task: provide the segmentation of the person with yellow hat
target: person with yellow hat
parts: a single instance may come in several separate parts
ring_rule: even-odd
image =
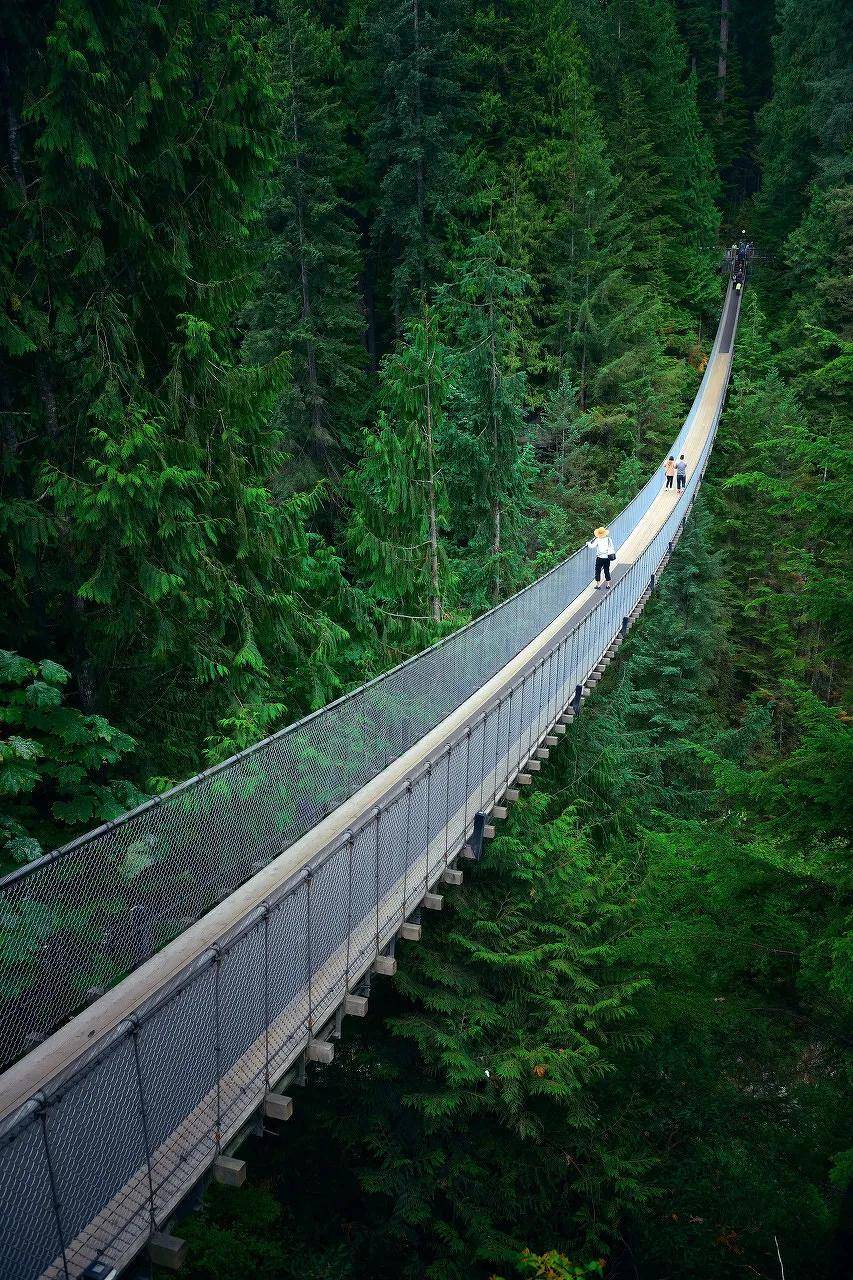
[[[610,589],[610,565],[616,558],[615,548],[607,527],[602,526],[595,529],[593,538],[587,545],[595,550],[595,589]],[[603,584],[601,580],[602,572],[605,580]]]

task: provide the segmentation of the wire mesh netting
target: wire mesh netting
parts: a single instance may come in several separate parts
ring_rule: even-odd
[[[360,825],[246,920],[223,944],[194,963],[176,986],[153,1000],[93,1055],[0,1126],[0,1280],[75,1277],[95,1258],[119,1265],[167,1215],[332,1013],[463,845],[475,815],[500,795],[620,630],[678,535],[705,470],[722,404],[722,392],[711,428],[684,493],[640,556],[581,621],[555,638],[549,650]],[[4,885],[4,927],[21,930],[22,962],[1,980],[6,1057],[18,1054],[35,1027],[36,1002],[22,999],[36,985],[61,987],[46,1019],[65,1017],[91,982],[137,963],[287,846],[464,701],[552,622],[589,580],[589,555],[583,550],[519,596],[383,679],[144,808],[76,843]],[[613,524],[617,546],[643,516],[661,488],[657,476]],[[680,449],[695,415],[695,406],[673,449]],[[70,944],[83,928],[87,947]]]

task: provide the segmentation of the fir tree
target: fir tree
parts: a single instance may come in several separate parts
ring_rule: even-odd
[[[447,320],[455,352],[455,396],[451,406],[452,430],[447,432],[449,477],[447,486],[453,497],[453,528],[465,548],[469,582],[463,585],[463,596],[476,610],[498,602],[517,587],[522,572],[524,520],[530,501],[531,457],[525,444],[524,405],[525,379],[518,367],[518,313],[523,307],[529,280],[507,262],[495,230],[473,236],[446,295]]]
[[[237,713],[255,737],[293,700],[300,705],[334,687],[327,660],[344,633],[322,610],[305,606],[317,598],[305,524],[317,497],[278,491],[284,463],[280,430],[268,423],[278,389],[272,371],[239,365],[232,326],[254,263],[244,250],[272,148],[271,115],[252,24],[228,6],[188,0],[169,9],[121,0],[105,22],[99,8],[82,2],[53,12],[35,5],[6,48],[7,115],[13,123],[6,167],[15,180],[2,188],[15,213],[3,287],[15,320],[5,344],[2,381],[15,410],[4,426],[4,484],[11,500],[0,517],[12,554],[3,560],[4,581],[20,619],[14,639],[64,658],[73,672],[82,711],[105,710],[158,750],[157,773],[178,773],[196,765],[204,741]],[[280,675],[284,654],[297,677]]]
[[[449,240],[461,203],[461,176],[459,162],[464,116],[461,92],[456,5],[452,3],[435,4],[433,0],[391,0],[390,4],[373,1],[368,8],[366,35],[374,112],[367,131],[370,165],[377,190],[373,233],[380,258],[390,273],[390,296],[395,332],[399,335],[406,319],[417,314],[430,288],[444,277]]]
[[[376,431],[365,436],[363,459],[349,486],[354,509],[348,538],[362,568],[372,597],[385,617],[389,640],[396,636],[422,637],[430,632],[424,623],[439,624],[444,616],[447,598],[445,528],[447,505],[443,452],[449,375],[446,349],[438,338],[433,314],[427,306],[418,320],[413,322],[398,349],[384,360],[380,373],[380,409]]]
[[[338,33],[321,25],[298,0],[282,0],[271,19],[270,68],[278,100],[281,142],[264,203],[263,271],[258,297],[249,312],[250,337],[245,348],[250,361],[286,360],[290,373],[279,411],[286,437],[300,464],[299,483],[305,484],[304,460],[313,460],[317,478],[338,476],[343,462],[355,450],[366,398],[364,328],[358,294],[361,260],[358,232],[346,206],[346,186],[350,170],[345,119],[336,83],[342,59]]]

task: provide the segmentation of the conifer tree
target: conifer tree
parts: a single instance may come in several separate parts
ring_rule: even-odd
[[[715,277],[717,233],[720,219],[715,204],[718,188],[712,145],[703,128],[698,109],[696,74],[689,72],[687,51],[677,29],[674,5],[668,0],[631,0],[625,4],[603,7],[588,0],[579,0],[577,19],[591,56],[595,83],[605,92],[609,106],[605,125],[611,129],[615,105],[630,102],[642,132],[651,144],[651,154],[635,150],[632,157],[646,169],[653,155],[652,179],[657,185],[657,219],[648,232],[662,238],[662,266],[678,329],[690,331],[690,315],[697,310],[715,310],[718,293]],[[626,168],[619,175],[636,184],[641,174]]]
[[[464,116],[459,66],[458,9],[455,0],[438,4],[433,0],[372,0],[367,9],[366,40],[373,116],[367,130],[370,168],[377,189],[373,234],[381,262],[390,276],[390,300],[395,332],[399,335],[407,318],[417,314],[428,292],[445,274],[449,238],[460,210],[462,196],[460,162]]]
[[[582,408],[590,401],[596,371],[613,353],[615,333],[628,327],[627,311],[616,301],[623,289],[621,268],[631,253],[627,218],[617,212],[617,184],[610,169],[602,129],[595,113],[582,52],[566,6],[557,3],[540,11],[543,29],[539,40],[535,28],[531,33],[534,82],[542,105],[535,121],[527,160],[543,210],[538,259],[549,353],[558,373],[565,368],[577,383]]]
[[[446,293],[446,319],[455,352],[454,398],[451,407],[452,427],[447,431],[449,486],[453,499],[455,537],[464,543],[469,582],[463,585],[464,598],[477,610],[498,602],[517,587],[522,572],[524,519],[530,500],[531,457],[525,443],[524,405],[525,379],[518,366],[519,315],[530,281],[507,261],[495,230],[474,234],[455,271],[452,284]]]
[[[5,641],[61,657],[73,674],[82,711],[104,710],[157,749],[159,774],[182,772],[197,764],[203,741],[235,713],[248,719],[245,733],[255,736],[292,699],[304,700],[329,687],[328,657],[343,631],[307,602],[318,598],[304,525],[316,497],[274,492],[284,468],[280,431],[266,424],[278,389],[269,371],[238,364],[232,326],[253,266],[245,246],[271,153],[271,114],[251,21],[227,4],[182,0],[167,10],[135,0],[116,0],[106,15],[97,4],[33,5],[18,19],[4,50],[7,139],[3,193],[15,217],[2,261],[7,309],[2,378],[5,406],[3,473],[12,499],[0,518],[12,554],[3,560],[4,588],[12,594],[19,623]]]
[[[743,80],[742,43],[752,37],[752,32],[741,23],[745,6],[738,0],[679,0],[677,7],[678,22],[697,81],[697,101],[701,119],[711,141],[729,205],[740,205],[749,193],[747,187],[751,179],[749,110]],[[764,20],[770,25],[772,14],[762,0],[752,6],[764,11]]]
[[[346,206],[346,186],[351,165],[346,138],[346,122],[336,82],[343,57],[335,28],[323,27],[300,0],[281,0],[270,19],[270,71],[277,103],[280,138],[275,170],[268,182],[264,205],[263,268],[257,298],[249,310],[250,335],[245,348],[249,359],[266,363],[281,358],[287,362],[290,375],[278,410],[287,441],[300,461],[299,484],[306,484],[305,462],[313,462],[317,477],[336,476],[355,447],[365,404],[363,322],[358,295],[361,260],[357,229]]]
[[[450,389],[447,351],[436,333],[435,319],[429,307],[425,307],[420,318],[412,322],[395,352],[384,359],[380,372],[379,411],[376,432],[365,434],[363,460],[351,479],[350,490],[353,512],[348,538],[369,586],[370,595],[385,618],[388,639],[423,637],[444,618],[447,601],[446,552],[444,533],[447,509],[446,476],[444,469],[445,414]]]
[[[773,47],[774,69],[772,97],[759,114],[762,185],[757,201],[761,237],[776,250],[800,222],[807,206],[810,182],[818,170],[820,158],[819,138],[830,121],[826,112],[832,107],[820,90],[830,65],[843,57],[845,6],[837,0],[821,0],[807,8],[793,0],[779,0]]]

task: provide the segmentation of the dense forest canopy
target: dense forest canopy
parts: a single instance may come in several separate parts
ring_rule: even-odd
[[[6,872],[360,683],[477,615],[560,561],[637,490],[676,433],[705,364],[722,294],[721,251],[744,226],[760,251],[744,298],[731,394],[701,502],[653,603],[549,772],[404,963],[395,988],[311,1088],[281,1143],[258,1146],[244,1192],[215,1190],[185,1223],[193,1278],[562,1276],[841,1279],[853,1244],[848,1113],[853,962],[849,920],[851,345],[853,13],[844,0],[35,0],[6,0],[0,37],[0,798],[0,869]]]

